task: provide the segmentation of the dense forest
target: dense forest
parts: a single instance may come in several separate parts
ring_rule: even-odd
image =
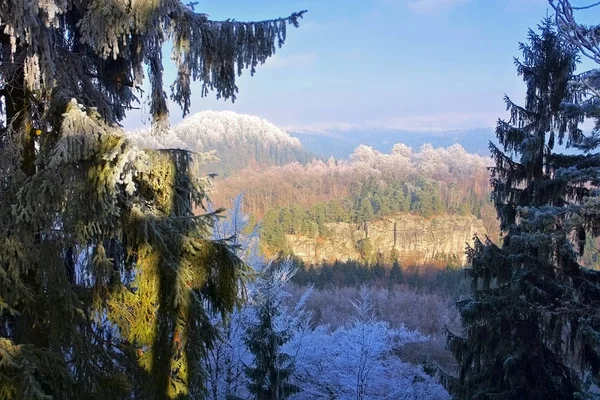
[[[390,154],[381,153],[367,146],[359,146],[348,160],[313,161],[304,166],[297,163],[261,170],[247,169],[226,179],[216,181],[212,200],[215,204],[227,206],[238,193],[245,193],[245,210],[257,219],[262,219],[263,241],[272,251],[282,250],[285,245],[284,234],[328,235],[325,224],[331,222],[345,222],[359,224],[406,212],[413,213],[426,217],[444,214],[474,215],[482,220],[490,237],[497,238],[499,232],[496,217],[490,200],[490,189],[487,168],[492,163],[490,159],[466,152],[459,144],[446,148],[435,148],[427,144],[417,152],[402,144],[395,144]]]
[[[238,193],[245,193],[245,209],[262,227],[262,242],[267,253],[288,252],[285,234],[331,237],[325,224],[339,222],[357,224],[378,220],[403,213],[410,213],[427,217],[448,214],[475,216],[483,221],[487,232],[492,238],[498,238],[498,227],[489,198],[490,192],[486,169],[492,162],[487,158],[466,152],[462,146],[456,144],[447,148],[437,148],[424,144],[417,153],[402,143],[395,144],[388,155],[365,145],[358,146],[347,160],[330,159],[326,162],[312,156],[304,150],[300,142],[272,124],[258,118],[229,112],[205,111],[188,117],[164,135],[148,137],[148,131],[135,131],[127,135],[145,148],[181,148],[200,153],[205,163],[201,171],[219,173],[211,199],[216,206],[228,206]]]
[[[327,161],[316,160],[304,166],[297,163],[260,170],[248,169],[237,175],[216,182],[214,193],[211,197],[215,204],[228,204],[241,192],[246,193],[245,206],[248,212],[260,218],[270,209],[296,204],[307,209],[320,202],[352,200],[351,209],[357,209],[368,198],[372,208],[385,212],[392,207],[409,210],[426,215],[442,212],[475,212],[481,215],[481,211],[489,202],[489,179],[486,167],[491,166],[491,159],[468,153],[459,144],[446,148],[436,148],[427,144],[416,152],[402,144],[396,144],[389,154],[379,152],[367,146],[358,146],[348,161],[331,159]]]

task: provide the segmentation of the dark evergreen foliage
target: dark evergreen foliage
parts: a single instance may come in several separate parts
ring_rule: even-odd
[[[402,268],[398,260],[394,260],[389,276],[390,285],[394,285],[403,283],[404,280]]]
[[[46,0],[0,2],[0,222],[0,399],[38,400],[81,399],[197,399],[203,395],[205,374],[200,361],[216,337],[209,318],[215,314],[228,315],[240,303],[249,268],[235,255],[233,241],[209,239],[216,212],[195,215],[193,210],[206,210],[208,178],[197,174],[199,158],[184,150],[142,150],[131,144],[119,125],[147,82],[149,111],[155,136],[167,131],[169,112],[163,82],[163,48],[169,43],[177,76],[171,88],[171,98],[187,114],[190,106],[192,81],[200,81],[203,95],[215,90],[217,97],[235,100],[237,78],[246,68],[252,73],[285,42],[287,25],[297,26],[303,11],[286,18],[257,22],[213,21],[177,0]]]
[[[249,379],[248,389],[256,400],[284,400],[301,389],[289,382],[294,369],[293,361],[291,356],[281,351],[282,346],[291,338],[292,332],[277,329],[275,321],[282,309],[280,291],[277,287],[279,282],[274,275],[274,271],[278,268],[278,264],[270,264],[263,272],[267,276],[257,288],[257,308],[256,323],[250,325],[246,333],[245,343],[254,357],[254,364],[246,368],[246,373]]]
[[[386,288],[393,288],[399,285],[404,285],[409,288],[420,292],[431,293],[458,298],[466,296],[469,292],[469,283],[462,268],[448,266],[444,268],[435,265],[419,266],[400,266],[399,262],[394,262],[391,268],[380,263],[376,263],[370,266],[361,261],[350,260],[343,262],[326,263],[317,267],[311,266],[307,267],[299,260],[293,260],[298,269],[291,281],[300,286],[313,286],[318,290],[324,289],[348,287],[359,287],[365,285]]]
[[[458,378],[445,377],[447,386],[457,399],[572,399],[584,394],[586,380],[597,382],[600,363],[598,306],[600,299],[600,274],[581,267],[579,260],[588,231],[598,236],[597,205],[596,191],[600,169],[600,158],[596,152],[556,152],[560,145],[576,148],[583,138],[577,124],[582,120],[565,115],[563,103],[576,101],[569,86],[577,61],[577,51],[560,37],[549,18],[539,26],[539,34],[530,30],[528,43],[520,45],[524,59],[514,61],[527,86],[525,105],[520,106],[505,98],[511,119],[498,122],[496,133],[502,148],[489,144],[496,166],[492,169],[493,200],[505,234],[501,248],[489,240],[477,240],[468,253],[472,266],[468,271],[472,281],[472,298],[457,303],[466,332],[448,332],[448,345],[459,363]]]

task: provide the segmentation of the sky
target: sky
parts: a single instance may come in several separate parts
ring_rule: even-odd
[[[526,40],[528,28],[533,28],[552,10],[546,0],[206,0],[196,5],[196,11],[208,14],[213,19],[260,20],[286,16],[295,11],[308,10],[298,29],[289,28],[286,44],[265,64],[259,67],[253,78],[247,70],[238,80],[239,92],[236,102],[217,100],[214,93],[202,99],[198,83],[193,86],[192,113],[207,110],[228,110],[258,116],[286,129],[318,132],[333,129],[362,128],[386,128],[414,130],[468,129],[494,126],[499,117],[506,117],[504,93],[518,102],[523,98],[524,85],[516,74],[513,59],[519,55],[519,43]],[[126,130],[148,127],[147,106],[146,110],[132,112],[123,123]],[[174,79],[174,70],[169,58],[165,57],[165,91]],[[171,121],[174,125],[181,120],[181,110],[171,104]],[[583,0],[573,0],[573,5],[579,5]]]

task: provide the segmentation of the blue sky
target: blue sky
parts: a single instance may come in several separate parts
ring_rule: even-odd
[[[199,85],[195,85],[192,113],[204,110],[230,110],[262,117],[282,127],[318,130],[339,127],[367,127],[409,129],[449,129],[493,126],[498,117],[506,116],[503,98],[505,93],[519,102],[523,96],[523,86],[515,71],[512,57],[519,56],[518,41],[525,41],[528,28],[535,27],[550,9],[546,0],[228,0],[203,0],[196,7],[197,11],[209,14],[212,19],[258,20],[287,15],[294,11],[308,9],[299,29],[289,29],[287,43],[264,65],[258,68],[254,78],[245,73],[238,81],[240,92],[235,104],[215,99],[214,94],[206,98],[200,98]],[[124,124],[128,130],[143,127],[144,116],[137,112],[130,114]],[[171,121],[176,124],[181,118],[180,110],[171,105]],[[167,89],[174,76],[172,66],[165,65]]]

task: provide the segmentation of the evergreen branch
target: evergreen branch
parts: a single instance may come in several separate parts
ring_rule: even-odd
[[[94,78],[99,79],[103,81],[114,83],[120,85],[126,86],[131,88],[135,88],[141,90],[141,87],[134,85],[134,83],[130,81],[125,81],[112,79],[108,78],[95,74],[91,73],[87,73],[87,76]]]
[[[220,25],[221,24],[229,24],[231,23],[241,25],[250,24],[261,25],[274,24],[284,22],[290,23],[297,27],[298,27],[298,20],[303,18],[308,11],[309,10],[304,10],[292,13],[289,16],[266,20],[253,22],[242,22],[236,21],[232,19],[228,19],[224,21],[218,21],[210,20],[206,19],[207,14],[196,14],[200,19],[204,19],[208,23]]]

